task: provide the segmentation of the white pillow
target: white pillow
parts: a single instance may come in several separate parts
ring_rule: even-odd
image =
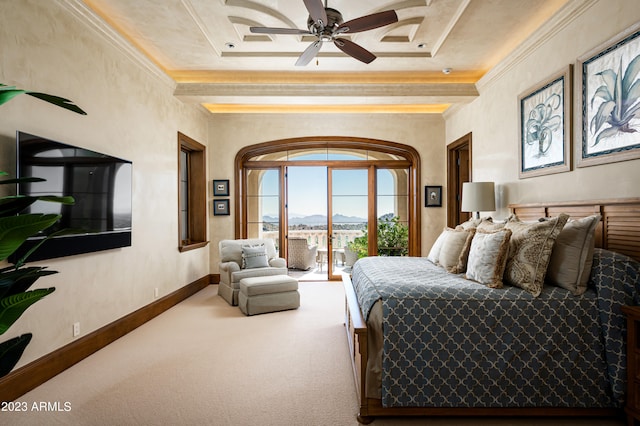
[[[466,278],[486,285],[491,288],[502,288],[504,283],[502,281],[509,250],[509,241],[513,231],[506,229],[492,231],[477,229],[472,241],[468,258],[466,274]]]
[[[438,264],[439,259],[439,255],[443,244],[446,237],[446,231],[451,228],[445,228],[441,234],[438,237],[434,243],[427,257],[427,259],[434,263],[434,264]]]
[[[593,258],[593,254],[595,243],[595,229],[600,220],[601,216],[598,214],[587,217],[568,221],[558,236],[554,245],[547,271],[546,282],[569,290],[575,295],[583,294],[587,288],[587,283],[590,275]]]

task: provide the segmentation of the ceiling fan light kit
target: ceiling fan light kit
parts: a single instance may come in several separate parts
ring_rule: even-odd
[[[333,42],[335,46],[346,54],[358,60],[367,64],[376,59],[375,55],[364,48],[348,39],[339,37],[340,35],[361,32],[370,30],[398,22],[398,18],[394,9],[364,16],[345,22],[340,12],[332,8],[326,7],[321,0],[304,0],[305,7],[309,13],[307,24],[308,30],[285,28],[251,27],[251,33],[289,35],[312,35],[319,39],[306,48],[296,62],[295,66],[304,66],[317,56],[324,42]]]

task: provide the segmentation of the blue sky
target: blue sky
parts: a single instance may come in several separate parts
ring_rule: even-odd
[[[304,216],[316,214],[327,215],[327,167],[290,166],[288,170],[289,211],[292,216]],[[333,199],[334,214],[367,218],[367,169],[358,169],[356,170],[334,170],[333,183]],[[391,173],[381,169],[378,173],[378,208],[379,216],[386,213],[393,212],[393,203],[394,185]],[[276,171],[269,171],[263,178],[263,195],[277,195],[278,184]],[[273,207],[264,206],[266,214],[273,214],[278,205],[274,203]],[[278,202],[275,196],[273,201]]]

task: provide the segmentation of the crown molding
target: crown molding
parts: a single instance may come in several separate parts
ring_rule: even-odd
[[[341,105],[337,104],[327,105],[288,105],[280,104],[276,105],[240,104],[236,104],[204,103],[203,105],[210,113],[219,114],[442,114],[449,106],[449,104],[412,104],[404,105],[400,104],[380,105],[381,104],[371,105],[367,104],[361,105]]]
[[[120,52],[121,52],[134,63],[172,89],[175,89],[176,84],[174,80],[160,67],[143,54],[139,49],[113,29],[107,22],[81,0],[55,0],[76,18],[88,27],[106,40]]]
[[[567,26],[600,0],[571,0],[514,50],[504,59],[483,76],[476,84],[479,93],[481,93],[501,78],[506,73],[530,55],[531,51],[535,50],[546,42]]]

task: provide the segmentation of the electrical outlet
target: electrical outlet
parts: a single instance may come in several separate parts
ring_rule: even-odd
[[[159,297],[159,290],[160,289],[156,288],[154,290],[154,297],[157,298]]]
[[[76,337],[80,335],[80,324],[79,322],[75,322],[73,325],[73,337]]]

